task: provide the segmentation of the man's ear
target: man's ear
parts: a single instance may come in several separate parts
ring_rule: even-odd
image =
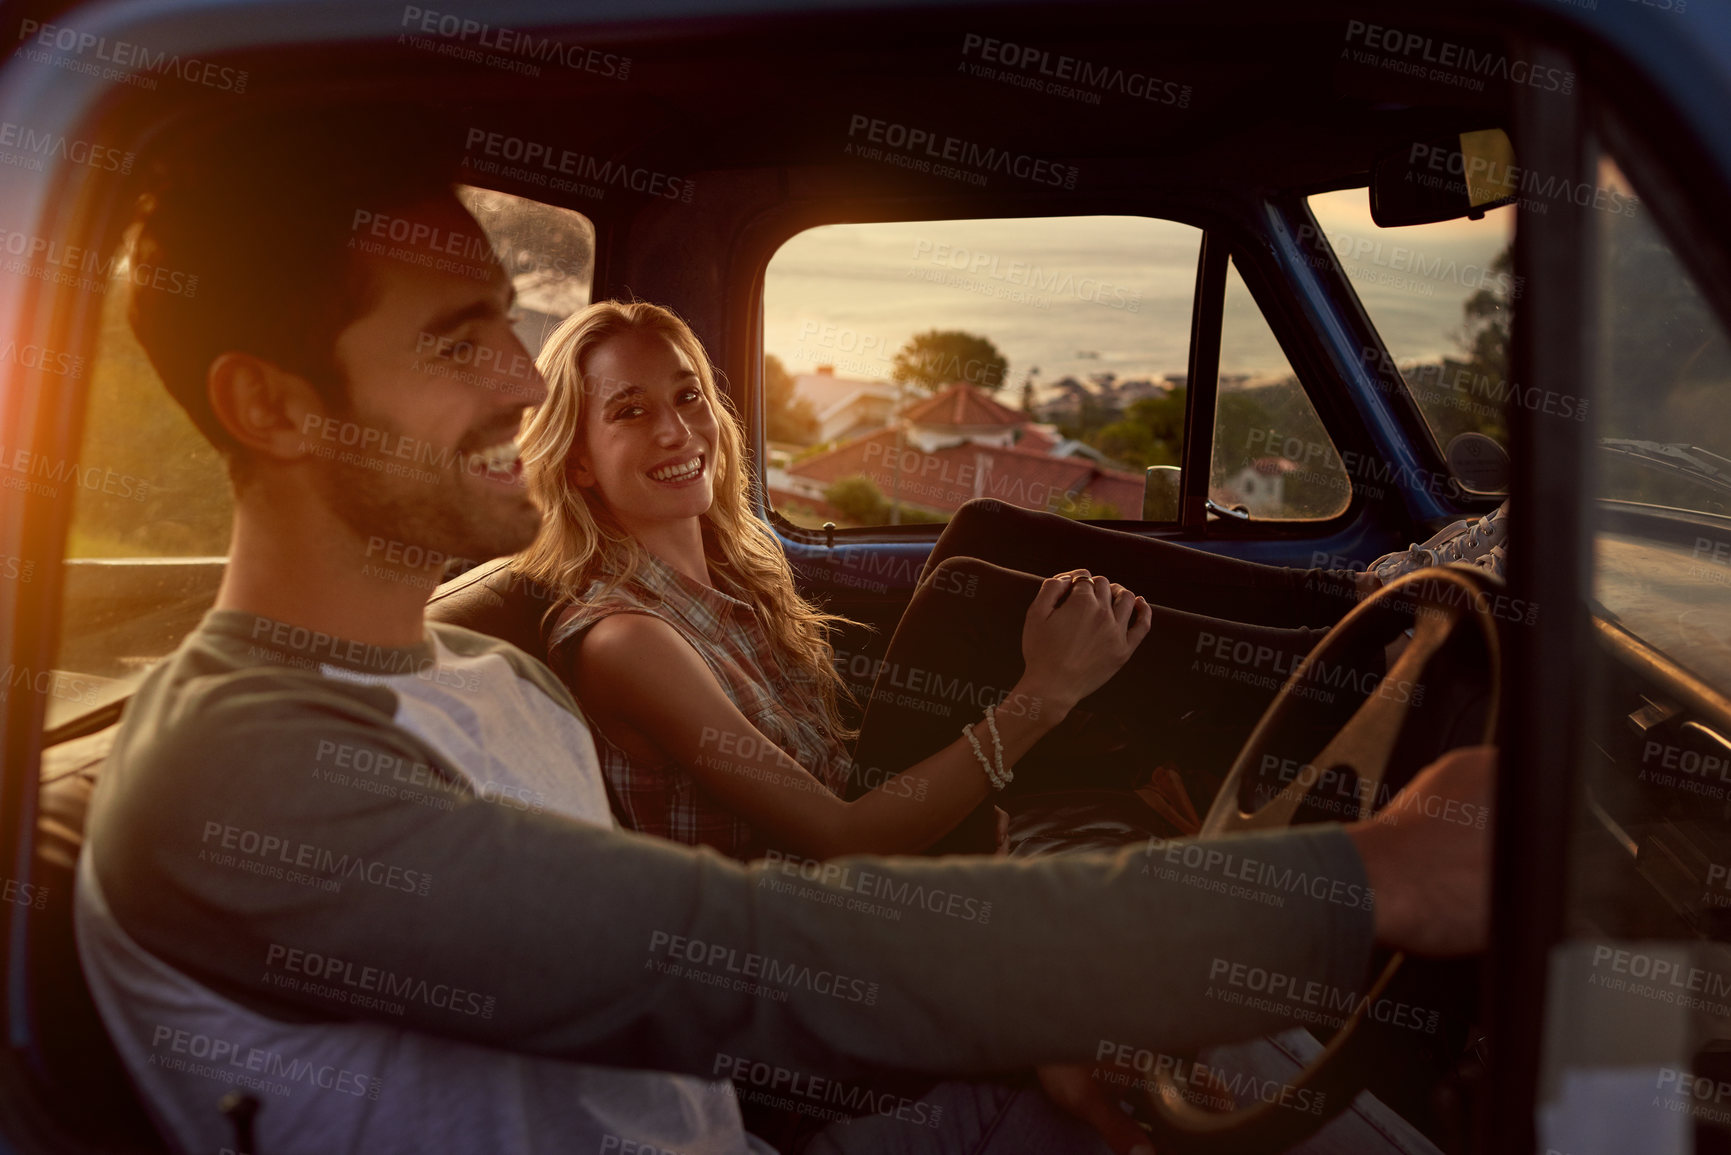
[[[241,352],[226,352],[212,362],[207,374],[207,395],[217,419],[239,445],[249,453],[286,462],[306,457],[326,418],[326,402],[307,380],[255,355]]]

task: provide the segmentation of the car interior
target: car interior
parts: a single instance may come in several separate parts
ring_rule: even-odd
[[[1190,226],[1198,235],[1189,308],[1175,333],[1187,384],[1175,473],[1146,475],[1143,506],[1099,523],[1269,565],[1352,568],[1515,498],[1512,581],[1453,571],[1455,610],[1426,617],[1422,590],[1395,616],[1348,623],[1407,659],[1434,696],[1373,758],[1395,783],[1440,750],[1494,737],[1537,767],[1513,801],[1558,812],[1543,848],[1557,866],[1499,886],[1500,919],[1539,903],[1552,921],[1505,937],[1500,976],[1543,986],[1543,929],[1578,946],[1545,1014],[1476,962],[1395,973],[1402,999],[1444,1010],[1447,1028],[1422,1043],[1372,1024],[1329,1047],[1313,1086],[1347,1100],[1368,1085],[1408,1150],[1479,1151],[1492,1101],[1519,1101],[1531,1120],[1542,1070],[1565,1136],[1592,1096],[1569,1081],[1570,1062],[1611,1067],[1633,1028],[1584,987],[1598,941],[1662,940],[1710,970],[1731,922],[1731,680],[1731,410],[1730,253],[1722,233],[1695,227],[1731,204],[1690,135],[1653,83],[1583,31],[1562,32],[1523,6],[1518,20],[1258,7],[1251,22],[1193,7],[989,5],[811,13],[780,11],[549,29],[629,61],[628,81],[597,68],[498,68],[371,31],[297,33],[281,22],[221,25],[219,59],[247,75],[248,106],[424,109],[464,142],[467,185],[578,213],[593,231],[586,300],[637,298],[671,306],[697,331],[750,435],[762,514],[779,534],[805,594],[857,624],[834,638],[838,651],[881,657],[942,527],[929,521],[852,525],[792,518],[767,479],[766,288],[778,250],[810,229],[895,223],[1143,216]],[[81,978],[72,929],[72,880],[90,794],[136,681],[195,625],[213,599],[223,559],[173,503],[219,480],[211,465],[135,444],[145,476],[174,478],[156,497],[103,516],[173,522],[181,548],[105,550],[77,529],[95,495],[75,485],[27,513],[39,539],[54,541],[48,618],[14,624],[78,682],[34,705],[33,735],[6,744],[7,851],[27,866],[41,906],[10,911],[4,1116],[19,1150],[163,1151]],[[1643,392],[1588,374],[1574,388],[1593,399],[1591,424],[1502,388],[1473,435],[1449,436],[1394,340],[1401,321],[1366,284],[1388,265],[1352,251],[1316,211],[1324,197],[1364,214],[1359,230],[1519,213],[1510,259],[1531,319],[1501,354],[1511,376],[1553,340],[1563,367],[1658,365]],[[1210,462],[1230,387],[1221,354],[1228,275],[1270,332],[1346,480],[1328,516],[1264,517],[1215,499]],[[1590,177],[1643,206],[1640,219],[1512,194],[1416,194],[1414,155],[1494,134],[1526,164],[1571,156],[1542,134],[1561,124],[1600,151]],[[1579,72],[1580,99],[1563,115],[1508,77],[1441,85],[1376,55],[1367,21],[1504,56],[1548,56]],[[506,640],[547,662],[550,596],[493,558],[454,574],[429,597],[429,615]],[[103,136],[137,148],[137,181],[176,132],[237,112],[234,93],[170,84],[118,90],[93,111]],[[1134,1105],[1175,1151],[1289,1150],[1306,1139],[1288,1111],[1239,1109],[1230,1131],[1169,1087]],[[105,372],[141,372],[137,354],[107,348],[119,318],[118,289],[63,302],[57,328],[94,366],[87,392],[100,397]],[[1075,170],[1071,187],[980,162],[965,179],[883,158],[920,133]],[[1591,232],[1602,255],[1644,228],[1616,276],[1583,255],[1565,282],[1593,287],[1606,318],[1590,340],[1570,326],[1574,301],[1544,295],[1566,227]],[[1642,1056],[1713,1079],[1731,1079],[1731,1033],[1709,1012],[1665,1004],[1673,1041]],[[1060,93],[1013,80],[1045,67],[980,63],[985,38],[1152,79],[1136,99],[1107,79]],[[134,182],[67,197],[68,221],[105,252],[120,247]],[[1257,719],[1230,719],[1235,757],[1211,767],[1229,801],[1276,793],[1229,768],[1259,761],[1237,747]],[[649,176],[585,185],[523,160],[570,149],[600,170]],[[1686,1151],[1731,1150],[1731,1125],[1683,1111]],[[1325,1038],[1283,1045],[1296,1071],[1318,1060]],[[1250,747],[1268,750],[1285,718],[1270,711]],[[1010,791],[1005,806],[1034,814],[1034,790]],[[118,438],[169,427],[129,416]],[[73,407],[86,439],[104,417]],[[1541,540],[1552,545],[1542,563],[1519,554]],[[1502,1061],[1525,1073],[1493,1086]]]

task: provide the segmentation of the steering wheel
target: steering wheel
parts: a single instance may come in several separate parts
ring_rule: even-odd
[[[1408,774],[1447,748],[1493,741],[1501,677],[1501,644],[1489,597],[1503,586],[1496,577],[1470,566],[1418,570],[1384,587],[1356,607],[1328,632],[1283,684],[1238,755],[1197,836],[1286,828],[1302,818],[1363,819],[1394,791],[1383,784],[1392,765],[1409,761]],[[1263,1101],[1228,1111],[1207,1110],[1189,1102],[1168,1071],[1154,1071],[1149,1089],[1156,1149],[1215,1155],[1279,1152],[1306,1138],[1350,1106],[1374,1072],[1409,1059],[1414,1046],[1410,1030],[1377,1020],[1368,1013],[1398,981],[1413,982],[1415,967],[1394,951],[1321,1053],[1288,1084],[1303,1102],[1324,1104],[1320,1113]],[[1267,765],[1288,765],[1277,754],[1315,708],[1316,692],[1343,663],[1359,664],[1367,647],[1401,640],[1410,619],[1410,635],[1383,679],[1315,757],[1306,761],[1289,783],[1262,806],[1246,812],[1243,795]],[[1304,814],[1305,803],[1320,782],[1353,774],[1358,778],[1346,813]],[[1404,692],[1382,693],[1390,685]]]

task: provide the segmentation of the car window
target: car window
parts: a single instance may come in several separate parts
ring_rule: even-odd
[[[75,462],[6,462],[24,466],[30,485],[72,488],[74,496],[58,662],[64,675],[55,684],[71,688],[50,697],[49,726],[122,691],[134,676],[174,649],[212,603],[228,549],[232,501],[224,467],[218,455],[169,396],[125,320],[130,293],[148,292],[199,293],[198,271],[134,268],[123,250],[107,282],[96,354],[87,371],[91,393],[80,451]],[[488,190],[463,186],[458,193],[486,230],[517,288],[516,331],[533,354],[556,322],[588,302],[594,247],[594,228],[581,214]],[[365,452],[341,441],[342,430],[332,426],[334,452]]]
[[[1448,449],[1462,434],[1481,433],[1508,447],[1506,408],[1519,392],[1509,379],[1508,338],[1512,304],[1521,294],[1522,278],[1514,273],[1512,244],[1516,209],[1511,205],[1488,211],[1478,220],[1465,219],[1382,229],[1371,220],[1366,189],[1356,188],[1311,196],[1308,203],[1316,223],[1302,229],[1301,243],[1311,261],[1326,261],[1323,245],[1332,249],[1447,461],[1461,458],[1461,447],[1451,454]],[[1480,489],[1480,475],[1457,477],[1465,489]]]
[[[1562,1150],[1723,1151],[1731,1059],[1724,1028],[1731,1010],[1731,799],[1731,731],[1716,704],[1731,698],[1731,342],[1724,324],[1679,256],[1681,240],[1632,189],[1624,170],[1608,158],[1599,163],[1588,218],[1589,294],[1595,302],[1581,396],[1533,398],[1533,411],[1579,428],[1587,440],[1578,494],[1589,551],[1585,557],[1595,639],[1569,660],[1581,691],[1577,774],[1582,798],[1546,800],[1558,814],[1579,813],[1569,828],[1564,936],[1551,950],[1538,1147]]]
[[[941,522],[968,500],[981,496],[1083,519],[1139,518],[1145,465],[1179,464],[1192,306],[1201,230],[1175,222],[1135,217],[1072,217],[837,225],[808,230],[785,243],[768,264],[764,293],[766,477],[770,506],[796,525],[852,527]]]
[[[1598,314],[1594,363],[1600,380],[1592,411],[1595,423],[1594,488],[1599,514],[1595,534],[1594,597],[1624,627],[1725,692],[1731,693],[1731,346],[1727,333],[1647,211],[1630,214],[1596,213]],[[1628,195],[1626,178],[1613,162],[1604,162],[1600,183]]]
[[[1307,519],[1332,517],[1346,509],[1351,497],[1351,480],[1340,456],[1268,324],[1244,282],[1235,261],[1229,265],[1223,310],[1219,376],[1208,496],[1219,504],[1259,519]]]

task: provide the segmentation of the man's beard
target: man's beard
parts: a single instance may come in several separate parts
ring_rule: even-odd
[[[461,474],[471,469],[472,452],[481,446],[464,443],[453,451],[441,446],[435,458],[451,457],[449,463],[407,461],[355,451],[364,463],[333,458],[318,462],[315,480],[327,505],[352,531],[372,545],[376,540],[394,556],[408,547],[474,564],[521,551],[533,541],[539,528],[539,517],[503,517],[462,481]],[[393,437],[398,433],[389,422],[349,411],[336,415]],[[405,468],[397,474],[368,466],[375,462],[380,465],[399,464]]]

